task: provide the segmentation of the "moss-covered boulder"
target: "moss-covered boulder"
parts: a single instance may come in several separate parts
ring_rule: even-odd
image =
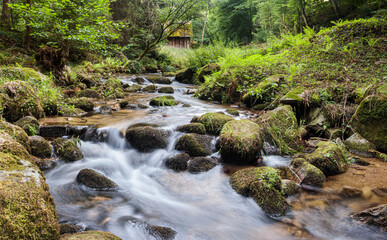
[[[29,136],[29,141],[31,149],[31,154],[36,157],[43,158],[48,158],[50,157],[52,152],[50,143],[42,137],[40,136],[31,136],[30,138]]]
[[[148,225],[146,229],[147,229],[149,233],[157,239],[164,240],[170,240],[174,239],[174,238],[177,233],[172,229],[168,227],[159,226],[153,225]]]
[[[211,158],[205,157],[196,157],[194,158],[188,162],[188,172],[193,173],[197,173],[209,171],[217,165],[218,165],[217,161]]]
[[[226,123],[223,127],[220,134],[220,152],[222,159],[222,161],[226,162],[243,163],[256,163],[259,154],[262,148],[263,142],[263,137],[261,133],[261,127],[255,123],[249,120],[234,120]]]
[[[306,106],[306,105],[311,107],[320,105],[321,104],[321,100],[318,95],[312,92],[307,90],[301,86],[298,86],[298,87],[291,89],[285,96],[281,98],[280,103],[286,105],[290,105],[294,107]]]
[[[351,121],[351,125],[354,130],[366,139],[372,143],[375,144],[377,149],[387,153],[387,121],[386,123],[387,115],[387,99],[386,95],[374,95],[366,98],[361,102],[354,115]]]
[[[82,98],[77,98],[67,99],[67,103],[74,106],[75,107],[83,110],[87,112],[89,111],[93,111],[94,107],[94,104],[92,100],[88,98],[84,97],[80,97]]]
[[[183,171],[187,170],[188,162],[190,160],[190,156],[186,153],[183,153],[176,155],[165,160],[165,164],[167,168],[177,171]]]
[[[234,173],[230,178],[230,183],[233,189],[238,193],[246,197],[252,197],[257,204],[264,210],[267,215],[272,216],[280,216],[284,215],[289,207],[289,205],[286,200],[281,194],[282,188],[282,184],[281,179],[279,175],[279,170],[274,169],[269,167],[260,167],[258,168],[249,168],[240,170]]]
[[[174,92],[174,91],[173,87],[162,87],[158,89],[158,92],[161,93],[173,94]]]
[[[212,138],[208,136],[191,133],[187,134],[186,134],[179,138],[175,146],[175,149],[180,150],[185,152],[191,156],[195,157],[198,156],[206,156],[211,154],[212,153],[211,148],[211,142]]]
[[[60,236],[60,240],[122,240],[122,239],[115,235],[107,232],[97,231],[84,231],[86,232],[81,232],[73,234],[67,234]]]
[[[129,127],[126,132],[126,139],[132,146],[134,148],[141,152],[149,152],[156,149],[166,148],[168,144],[168,138],[170,134],[168,131],[147,126],[143,127]]]
[[[298,185],[294,182],[290,180],[286,179],[282,179],[284,180],[281,180],[282,184],[282,194],[286,197],[296,194],[300,189]]]
[[[366,224],[376,226],[383,230],[383,231],[387,231],[387,204],[384,204],[379,206],[364,210],[364,211],[357,213],[353,214],[352,217],[356,220]]]
[[[66,105],[68,104],[61,106],[59,109],[58,115],[60,116],[71,117],[75,116],[79,116],[87,114],[88,113],[79,108],[77,108],[72,105]]]
[[[149,85],[143,88],[142,89],[143,92],[147,92],[152,93],[156,92],[157,88],[157,86],[155,85]]]
[[[70,161],[75,161],[84,158],[84,156],[81,150],[79,149],[77,141],[74,139],[70,139],[56,138],[52,143],[54,147],[55,153],[57,156],[65,160]]]
[[[83,231],[82,230],[82,227],[76,225],[66,224],[60,224],[60,232],[61,236],[63,234],[73,234],[79,232]]]
[[[134,84],[124,89],[125,92],[137,92],[141,91],[142,87],[143,86],[136,84]],[[152,84],[151,86],[153,86]]]
[[[76,178],[77,182],[95,190],[113,190],[117,188],[118,187],[116,183],[115,183],[111,180],[100,173],[95,171],[96,170],[88,169],[82,169],[78,174]]]
[[[176,72],[176,68],[172,66],[168,65],[166,67],[165,65],[162,69],[163,75],[165,74],[163,73],[172,73]]]
[[[228,114],[236,116],[239,116],[239,111],[235,109],[231,108],[228,108],[226,111]]]
[[[289,167],[297,176],[300,181],[301,181],[300,184],[304,185],[308,185],[321,188],[323,185],[326,179],[324,173],[319,169],[302,158],[297,158],[297,157],[292,160],[292,161]]]
[[[37,134],[39,131],[39,127],[40,125],[38,121],[35,117],[31,116],[27,116],[25,117],[20,119],[16,122],[14,124],[22,128],[29,136],[33,136]]]
[[[287,105],[279,107],[260,116],[256,121],[257,124],[263,127],[264,132],[265,136],[265,140],[271,143],[279,148],[281,154],[292,154],[303,150],[303,146],[301,138],[301,130],[298,126],[297,120],[291,106]]]
[[[260,104],[266,103],[270,103],[275,99],[277,91],[278,91],[280,87],[280,82],[284,81],[283,76],[271,76],[261,81],[251,88],[247,90],[247,92],[243,95],[242,100],[242,102],[247,105],[245,106],[251,107]]]
[[[20,81],[6,82],[0,89],[0,102],[2,102],[3,108],[3,116],[7,121],[11,122],[15,122],[20,119],[26,116],[33,116],[38,119],[43,116],[43,109],[41,101],[34,89],[32,85],[26,82]]]
[[[120,102],[119,100],[119,105],[121,109],[127,108],[126,107],[128,104],[129,106],[129,101],[127,100],[121,100]]]
[[[369,152],[369,150],[376,149],[376,148],[375,144],[372,143],[367,140],[357,133],[356,133],[344,141],[344,143],[347,148],[351,153],[359,155],[366,157],[372,157],[372,153]]]
[[[22,145],[21,145],[4,132],[0,132],[0,140],[1,144],[0,151],[0,239],[35,239],[50,240],[59,238],[59,225],[55,208],[54,200],[51,196],[43,174],[38,168]]]
[[[199,117],[195,117],[191,120],[191,124],[193,122],[197,122],[202,123],[205,127],[207,132],[211,134],[218,135],[222,129],[225,124],[230,121],[234,120],[233,118],[224,114],[220,113],[206,113]]]
[[[20,127],[12,124],[5,121],[0,121],[0,132],[5,132],[19,143],[29,152],[30,152],[30,148],[28,138],[28,136],[24,130]]]
[[[147,76],[146,79],[151,82],[155,84],[171,84],[172,82],[173,81],[169,78],[161,76]]]
[[[321,142],[317,144],[317,149],[313,153],[306,155],[306,158],[310,163],[318,168],[327,176],[343,173],[348,169],[348,164],[346,156],[344,150],[336,144],[332,142],[328,141],[326,142]]]
[[[187,124],[179,126],[176,130],[180,132],[190,133],[194,133],[204,135],[206,132],[206,130],[203,124],[199,123],[189,123],[191,124]]]
[[[174,100],[176,99],[172,96],[160,96],[158,97],[152,98],[149,104],[152,106],[163,106],[161,107],[168,106],[174,106],[178,104],[179,102]]]
[[[220,71],[221,68],[220,67],[217,63],[209,63],[199,70],[198,76],[198,80],[202,83],[206,82],[204,76],[211,75],[212,73]]]
[[[86,89],[84,90],[83,90],[77,93],[77,97],[82,98],[82,97],[98,99],[102,98],[101,94],[98,91],[90,89]]]
[[[189,84],[193,84],[194,82],[194,76],[196,73],[197,69],[195,68],[189,68],[176,74],[175,80],[179,82]]]

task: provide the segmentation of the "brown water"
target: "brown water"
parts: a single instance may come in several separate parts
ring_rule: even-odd
[[[80,225],[86,229],[95,229],[112,232],[124,239],[154,239],[146,230],[144,223],[170,227],[178,233],[175,239],[296,239],[304,238],[311,239],[381,239],[387,236],[369,227],[363,227],[348,220],[350,213],[378,203],[385,202],[385,198],[364,197],[351,200],[338,200],[335,191],[357,180],[340,176],[329,178],[325,188],[328,192],[318,193],[302,193],[288,199],[295,206],[284,221],[289,224],[282,223],[280,219],[274,220],[267,217],[255,202],[236,193],[229,184],[229,174],[243,167],[221,164],[208,172],[199,174],[176,173],[164,167],[163,160],[178,153],[174,148],[174,143],[182,134],[175,131],[176,126],[188,123],[193,116],[209,112],[217,112],[226,110],[222,106],[201,101],[183,93],[190,86],[173,82],[175,90],[174,96],[177,100],[192,105],[189,109],[179,105],[174,107],[116,111],[109,114],[98,114],[89,116],[68,118],[48,118],[43,120],[42,124],[64,124],[94,126],[109,133],[107,142],[81,141],[81,148],[85,155],[85,159],[72,163],[59,161],[55,168],[46,172],[46,178],[55,201],[61,222]],[[138,123],[151,124],[172,131],[168,147],[149,153],[140,153],[127,144],[121,133],[129,126]],[[82,168],[93,168],[118,183],[119,190],[112,192],[102,192],[84,188],[75,183],[76,176]],[[289,164],[289,159],[277,156],[266,156],[263,160],[264,165],[277,166]],[[150,98],[160,94],[151,94],[135,93],[128,98],[134,103],[148,104]],[[237,119],[248,117],[250,113],[243,112]],[[377,184],[387,186],[385,177]],[[122,80],[132,84],[130,77]],[[380,163],[384,168],[381,173],[385,172],[386,163]],[[118,102],[108,102],[114,106]],[[366,182],[363,187],[371,187]],[[375,175],[376,180],[381,177]]]

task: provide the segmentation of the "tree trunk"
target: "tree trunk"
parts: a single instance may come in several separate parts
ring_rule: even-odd
[[[30,51],[31,34],[31,26],[29,24],[29,18],[27,18],[26,23],[26,31],[25,42],[27,50]],[[28,3],[30,9],[31,6],[31,0],[27,0],[27,5]]]
[[[11,28],[11,19],[10,8],[8,4],[12,3],[11,2],[11,0],[3,0],[3,5],[1,19],[1,27],[2,25],[5,29],[10,30]]]
[[[306,17],[305,10],[305,0],[299,0],[299,6],[302,18],[303,18],[305,26],[308,27],[309,25]]]
[[[203,27],[201,41],[201,46],[203,45],[205,32],[206,28],[208,13],[209,8],[208,3],[206,0],[206,10],[204,22]]]

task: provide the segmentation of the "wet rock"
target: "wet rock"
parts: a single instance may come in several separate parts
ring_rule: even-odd
[[[143,92],[147,92],[152,93],[156,92],[157,88],[157,86],[155,85],[149,85],[143,88],[142,89]]]
[[[98,91],[90,89],[87,89],[83,90],[77,93],[77,97],[82,98],[82,97],[89,98],[99,99],[103,97],[101,95]]]
[[[282,185],[283,195],[286,197],[293,195],[297,193],[298,193],[299,189],[300,189],[297,184],[290,180],[286,179],[282,180],[281,179]]]
[[[238,193],[246,197],[252,197],[257,204],[264,210],[267,215],[272,216],[283,216],[286,212],[289,207],[289,205],[284,197],[280,193],[282,189],[282,184],[281,179],[279,175],[279,171],[275,169],[268,167],[260,167],[258,168],[250,168],[239,170],[233,174],[230,178],[230,183],[233,189]]]
[[[45,138],[55,138],[62,137],[67,135],[67,131],[68,127],[67,126],[59,125],[50,125],[46,126],[40,126],[39,129],[39,135]]]
[[[176,74],[175,80],[179,82],[189,84],[193,84],[194,80],[194,76],[196,73],[197,68],[189,68],[185,70]]]
[[[176,73],[174,72],[164,72],[163,71],[162,76],[169,77],[175,77],[176,75]]]
[[[100,173],[97,172],[91,169],[82,169],[78,174],[76,178],[77,182],[95,190],[110,190],[118,188],[117,184]]]
[[[176,231],[168,227],[158,226],[152,225],[148,225],[147,228],[148,232],[156,238],[162,240],[170,240],[174,239],[175,235],[176,235]]]
[[[289,167],[290,167],[300,180],[300,184],[304,185],[308,185],[321,188],[326,179],[325,176],[322,171],[302,158],[296,158],[298,157],[292,159],[292,161]]]
[[[144,78],[140,77],[137,77],[132,80],[132,81],[138,84],[144,84],[145,81]]]
[[[198,80],[202,83],[204,83],[205,79],[204,77],[208,75],[211,75],[212,73],[220,71],[220,66],[216,63],[210,63],[204,66],[204,67],[200,69],[198,76]]]
[[[68,161],[75,161],[84,158],[84,156],[82,152],[77,145],[77,141],[74,139],[68,139],[68,140],[61,138],[56,138],[52,143],[54,147],[56,155],[61,158]]]
[[[16,122],[14,124],[22,128],[29,136],[33,136],[37,134],[39,131],[39,127],[40,125],[38,121],[35,117],[29,116],[23,117],[25,118],[20,119]]]
[[[261,127],[255,123],[249,120],[235,120],[227,122],[223,127],[220,133],[220,152],[222,159],[222,161],[226,162],[243,163],[241,164],[250,163],[256,163],[258,155],[259,155],[263,145],[263,137],[261,133]]]
[[[79,98],[67,99],[67,103],[71,105],[74,105],[74,107],[81,109],[87,112],[89,111],[93,111],[94,107],[94,104],[92,100],[88,98],[84,97]]]
[[[368,141],[357,133],[356,133],[344,141],[344,143],[347,148],[351,153],[365,157],[372,157],[372,155],[369,151],[369,150],[376,149],[376,146],[372,143]]]
[[[82,227],[76,225],[66,224],[60,224],[60,233],[61,235],[66,234],[75,234],[73,233],[81,232],[83,230]]]
[[[0,130],[6,133],[14,139],[19,143],[29,152],[30,152],[30,148],[28,138],[28,136],[24,130],[20,127],[12,124],[5,121],[0,121]]]
[[[372,143],[376,145],[376,149],[387,153],[387,126],[386,122],[387,116],[387,99],[386,95],[377,95],[369,96],[363,100],[357,109],[351,120],[351,125],[353,129],[363,137]]]
[[[58,115],[61,116],[69,117],[73,117],[85,115],[88,113],[79,108],[69,107],[68,105],[64,105],[60,107]]]
[[[129,103],[129,101],[127,100],[121,100],[120,102],[119,100],[119,105],[121,109],[127,108],[126,107]]]
[[[383,204],[383,205],[368,209],[358,213],[355,213],[355,214],[351,216],[356,220],[366,224],[375,226],[380,227],[383,231],[387,231],[387,204]]]
[[[387,197],[387,188],[374,188],[373,190],[372,188],[372,192],[376,195],[380,197]]]
[[[161,96],[153,98],[152,98],[149,104],[152,106],[163,106],[161,107],[168,106],[174,106],[178,104],[178,101],[175,101],[173,96]]]
[[[296,117],[291,106],[287,105],[277,108],[262,115],[255,121],[258,125],[263,127],[264,135],[266,141],[278,147],[281,153],[281,154],[285,154],[290,155],[303,150],[301,136],[302,129],[298,127],[298,125]]]
[[[149,152],[155,149],[166,148],[168,143],[169,132],[161,129],[158,129],[145,126],[147,127],[131,127],[127,129],[126,134],[126,138],[129,143],[136,149],[141,152]]]
[[[217,161],[211,158],[205,157],[196,157],[194,158],[188,162],[188,172],[193,173],[197,173],[209,171],[217,165],[218,165]]]
[[[0,205],[0,239],[59,239],[59,226],[54,201],[50,193],[43,174],[38,168],[24,147],[3,131],[0,131]]]
[[[147,105],[139,103],[138,105],[137,103],[138,108],[142,109],[146,109],[149,108]]]
[[[174,89],[171,87],[162,87],[158,89],[158,92],[161,93],[173,94],[174,93]]]
[[[56,165],[57,164],[54,158],[46,158],[44,159],[36,157],[32,157],[32,158],[35,163],[39,168],[41,171],[46,170],[53,169]]]
[[[362,194],[363,193],[362,190],[347,186],[344,186],[341,191],[340,193],[340,197],[341,196],[345,198],[351,198],[360,197]]]
[[[172,80],[166,77],[160,76],[146,76],[147,80],[153,83],[158,84],[171,84],[172,82]]]
[[[191,123],[196,122],[202,123],[205,127],[207,132],[211,134],[218,135],[222,129],[225,124],[230,121],[235,120],[231,117],[220,113],[206,113],[199,117],[194,117],[191,121]]]
[[[102,114],[109,114],[113,111],[113,107],[107,104],[103,104],[105,105],[101,105],[100,107],[97,107],[99,108],[95,111],[98,112]]]
[[[13,82],[8,82],[1,86],[0,93],[0,99],[2,103],[3,107],[3,111],[2,115],[7,121],[11,122],[15,122],[22,118],[26,116],[33,116],[38,119],[43,116],[43,109],[42,104],[40,99],[37,95],[32,85],[26,82],[22,81],[11,81]]]
[[[186,108],[193,107],[189,104],[186,104],[186,103],[182,105],[182,107]]]
[[[346,156],[343,150],[339,146],[332,142],[329,141],[325,142],[321,142],[317,144],[317,149],[312,153],[307,155],[307,160],[313,165],[320,169],[324,174],[328,176],[343,173],[348,169],[348,165]]]
[[[239,116],[239,111],[235,109],[230,108],[225,111],[230,114],[235,116]]]
[[[107,232],[97,231],[84,231],[86,232],[81,232],[73,234],[66,234],[61,236],[60,239],[61,240],[123,240],[117,236]]]
[[[206,132],[206,130],[203,124],[199,123],[191,123],[189,124],[184,125],[177,127],[177,129],[176,130],[180,132],[190,133],[194,133],[204,135]]]
[[[371,164],[367,161],[363,159],[357,158],[352,158],[354,163],[362,166],[367,166]]]
[[[181,153],[165,160],[165,164],[167,168],[177,171],[183,171],[187,170],[188,162],[190,160],[190,156],[186,153]]]
[[[130,87],[124,89],[125,92],[137,92],[141,91],[142,87],[141,85],[133,84],[135,85],[131,85]],[[147,88],[147,91],[149,89],[151,88]],[[145,91],[146,91],[146,90],[142,90]]]
[[[51,157],[52,152],[51,148],[50,143],[40,136],[31,136],[33,137],[29,137],[29,141],[31,149],[31,154],[34,156],[41,158],[47,158]]]
[[[212,138],[208,136],[191,133],[187,134],[186,134],[179,138],[176,144],[175,149],[183,151],[193,157],[200,156],[206,156],[211,154],[211,142]]]

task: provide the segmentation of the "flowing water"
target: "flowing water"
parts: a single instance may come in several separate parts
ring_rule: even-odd
[[[189,123],[192,117],[208,112],[216,112],[225,110],[222,106],[201,101],[184,94],[190,86],[174,82],[172,86],[175,90],[174,96],[178,101],[192,105],[188,108],[181,105],[173,107],[140,109],[142,110],[121,110],[112,114],[65,119],[70,124],[98,126],[98,131],[108,133],[104,142],[90,141],[81,141],[81,148],[85,155],[85,159],[71,163],[59,161],[56,167],[45,172],[48,184],[53,195],[61,222],[80,225],[86,229],[96,229],[111,232],[126,240],[133,239],[156,239],[146,231],[147,224],[169,227],[177,232],[176,239],[289,239],[293,238],[285,225],[267,217],[258,205],[250,198],[246,198],[236,193],[229,184],[229,173],[235,171],[238,167],[227,165],[219,165],[208,172],[197,174],[183,172],[177,173],[167,169],[163,164],[163,160],[178,153],[174,148],[175,141],[184,134],[174,131],[177,126]],[[295,211],[289,214],[296,216],[306,229],[315,236],[324,239],[363,239],[372,230],[342,223],[342,220],[351,212],[347,208],[339,206],[331,211],[320,213],[314,209],[310,211]],[[171,131],[168,148],[147,153],[140,153],[129,146],[122,135],[126,128],[135,124],[150,124]],[[79,185],[74,181],[78,173],[83,168],[94,169],[114,181],[120,187],[115,191],[95,191]],[[270,166],[289,165],[289,159],[276,156],[265,156],[263,163]],[[149,94],[137,93],[132,95],[130,101],[147,104],[150,98],[161,94]],[[122,81],[132,84],[131,78],[123,78]],[[248,113],[241,112],[240,118],[246,118]]]

